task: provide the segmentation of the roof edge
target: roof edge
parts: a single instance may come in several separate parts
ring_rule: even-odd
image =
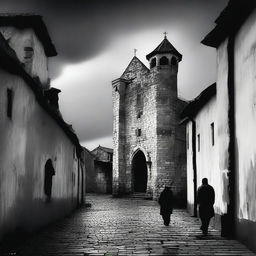
[[[190,101],[186,107],[183,110],[180,116],[181,120],[186,120],[188,116],[190,118],[191,118],[197,115],[197,114],[209,101],[212,98],[216,95],[216,83],[213,83],[201,92],[194,100]]]
[[[256,0],[230,0],[227,6],[223,10],[220,14],[215,21],[216,25],[203,39],[201,43],[207,46],[217,48],[223,40],[236,32],[256,7]]]

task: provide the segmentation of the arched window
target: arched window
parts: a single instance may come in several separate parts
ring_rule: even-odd
[[[55,171],[52,162],[51,158],[46,161],[45,167],[45,171],[44,184],[44,192],[47,197],[47,202],[49,202],[51,198],[52,186],[52,176],[56,175],[55,174]]]
[[[152,68],[156,66],[156,58],[153,58],[150,63],[150,68]]]
[[[177,61],[175,57],[172,57],[171,62],[172,65],[176,65],[177,63]]]
[[[169,63],[169,61],[167,57],[164,56],[160,58],[160,65],[168,65]]]

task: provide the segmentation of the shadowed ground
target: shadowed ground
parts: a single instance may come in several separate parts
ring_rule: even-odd
[[[169,228],[165,227],[159,214],[159,207],[156,201],[142,200],[138,200],[123,198],[116,199],[106,195],[88,195],[86,200],[93,205],[89,208],[85,207],[81,208],[69,217],[50,226],[30,236],[6,241],[0,245],[0,255],[47,256],[57,256],[55,255],[71,256],[104,255],[108,256],[121,255],[215,255],[223,256],[226,255],[256,255],[247,249],[245,246],[234,240],[228,240],[220,237],[220,233],[210,228],[208,236],[202,236],[198,219],[190,217],[184,210],[174,210]]]

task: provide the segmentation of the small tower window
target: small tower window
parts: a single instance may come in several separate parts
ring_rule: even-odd
[[[12,119],[12,115],[13,103],[13,90],[8,88],[7,91],[7,116],[11,119]]]
[[[141,118],[141,117],[143,113],[143,111],[141,109],[137,114],[137,119]]]
[[[172,57],[171,62],[172,65],[176,65],[177,63],[177,61],[175,57]]]
[[[150,63],[150,68],[152,68],[156,66],[156,58],[153,58]]]
[[[24,47],[24,54],[25,52],[24,57],[25,60],[29,60],[32,59],[34,52],[33,48],[31,47]]]
[[[142,133],[141,130],[142,129],[136,129],[136,136],[139,137],[140,137]]]
[[[167,57],[164,56],[160,58],[160,65],[168,65],[169,63],[169,61]]]

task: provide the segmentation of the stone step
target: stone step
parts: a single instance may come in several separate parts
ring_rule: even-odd
[[[148,200],[152,199],[152,197],[146,193],[142,192],[134,192],[134,193],[129,195],[128,197],[134,199],[148,199]]]

